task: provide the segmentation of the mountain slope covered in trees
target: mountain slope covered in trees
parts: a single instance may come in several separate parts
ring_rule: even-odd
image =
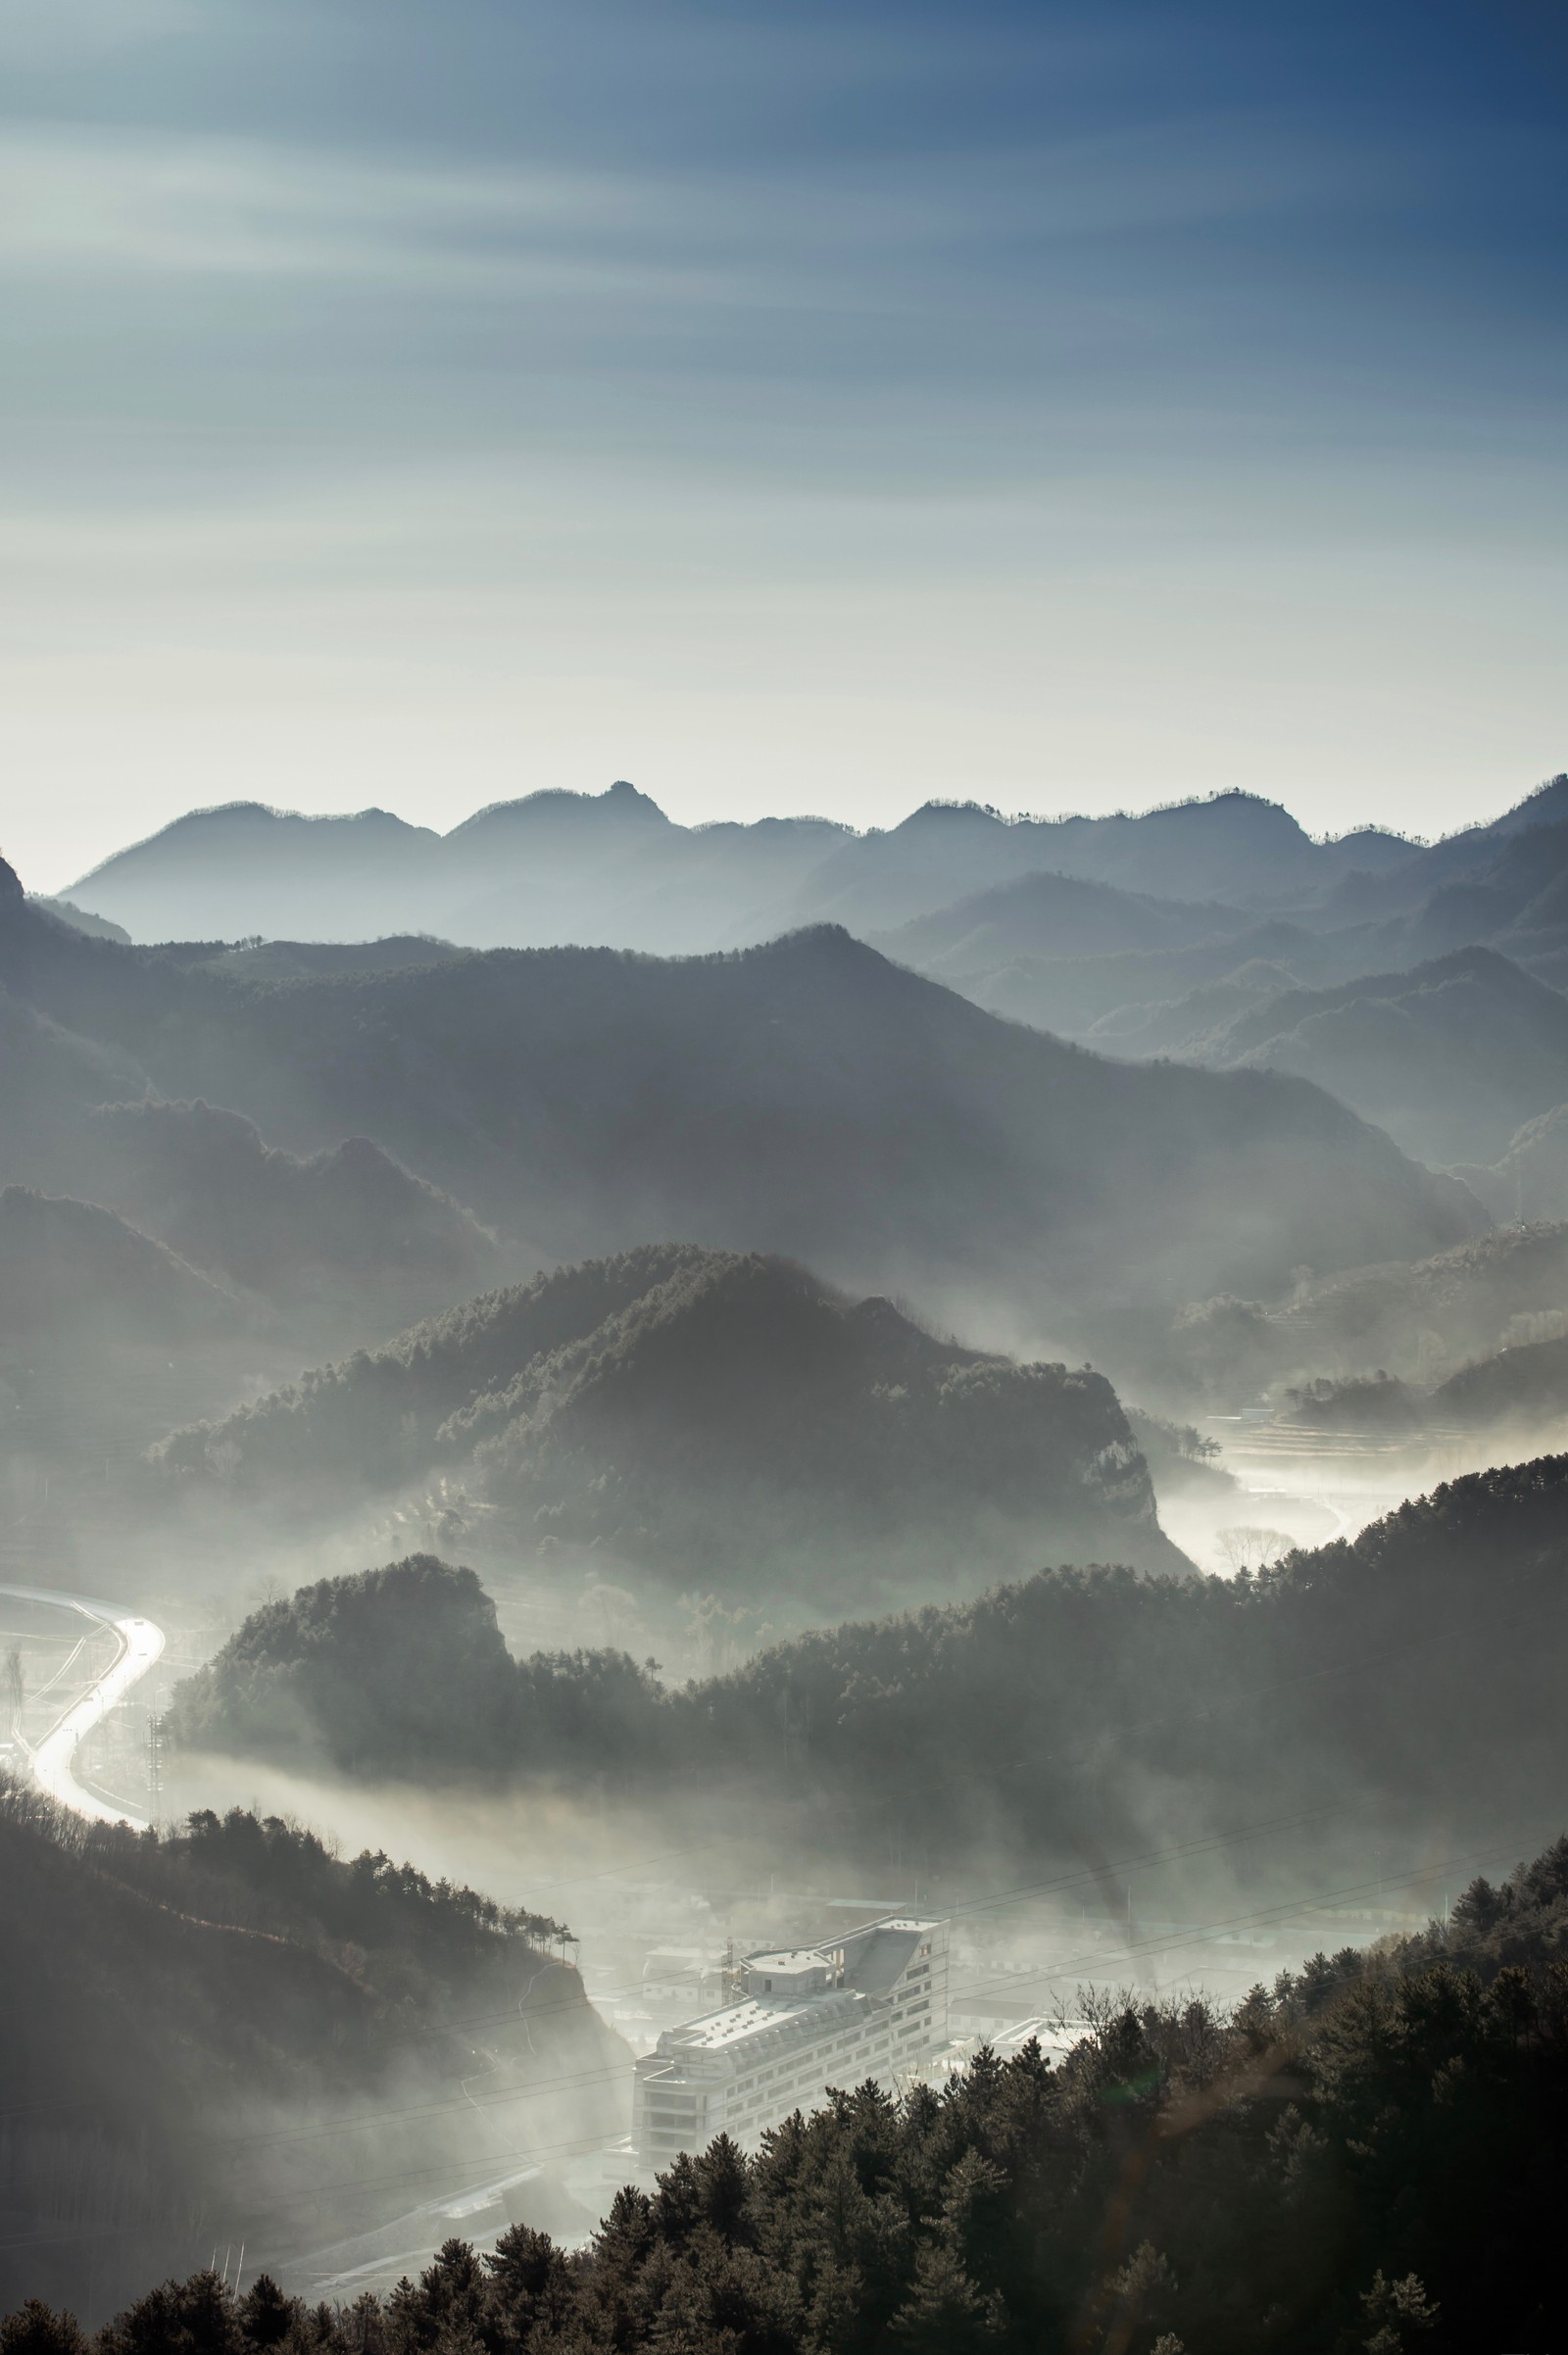
[[[603,2132],[619,2131],[609,2069],[619,2050],[560,1960],[556,1924],[368,1853],[348,1862],[300,1828],[239,1812],[197,1815],[178,1833],[83,1824],[10,1780],[0,1780],[0,1959],[7,1995],[0,2027],[7,2231],[0,2244],[0,2299],[122,2297],[152,2268],[188,2268],[240,2225],[278,2243],[357,2229],[409,2203],[377,2185],[419,2163],[459,2180],[521,2137],[549,2140],[548,2100],[478,2111],[455,2096],[462,2072],[484,2072],[471,2021],[496,2067],[495,2087],[523,2088],[575,2068],[582,2080],[576,2115]]]
[[[787,1757],[791,1836],[832,1850],[843,1838],[845,1792],[855,1792],[853,1834],[872,1858],[897,1831],[939,1876],[990,1842],[1003,1854],[1068,1857],[1139,1845],[1152,1804],[1161,1824],[1234,1828],[1243,1791],[1249,1816],[1297,1826],[1274,1837],[1268,1856],[1351,1857],[1369,1815],[1389,1841],[1458,1845],[1501,1831],[1523,1840],[1556,1805],[1568,1769],[1568,1742],[1554,1698],[1568,1665],[1568,1456],[1461,1479],[1375,1523],[1355,1540],[1298,1553],[1258,1576],[1176,1580],[1118,1569],[1054,1570],[962,1603],[812,1632],[723,1675],[675,1691],[619,1654],[536,1655],[512,1667],[473,1576],[423,1559],[339,1586],[330,1581],[258,1613],[176,1696],[172,1722],[185,1744],[286,1757],[299,1744],[354,1773],[511,1774],[586,1785],[602,1775],[630,1794],[723,1791],[743,1811],[748,1791],[780,1808],[772,1742]],[[447,1663],[412,1708],[407,1697],[426,1657]]]
[[[525,1287],[483,1297],[407,1333],[386,1349],[320,1370],[217,1423],[175,1432],[158,1452],[164,1474],[312,1505],[463,1467],[516,1548],[550,1554],[568,1542],[649,1565],[685,1585],[697,1576],[751,1595],[801,1588],[849,1600],[959,1556],[998,1569],[1043,1559],[1105,1555],[1179,1571],[1185,1562],[1159,1532],[1147,1467],[1109,1384],[1088,1369],[1015,1363],[929,1336],[884,1299],[852,1302],[779,1258],[667,1244],[556,1272]]]
[[[1475,1359],[1568,1330],[1568,1223],[1555,1221],[1503,1227],[1426,1260],[1378,1264],[1297,1284],[1286,1297],[1269,1302],[1222,1296],[1184,1306],[1147,1349],[1151,1368],[1171,1395],[1233,1405],[1283,1386],[1386,1372],[1431,1385]]]

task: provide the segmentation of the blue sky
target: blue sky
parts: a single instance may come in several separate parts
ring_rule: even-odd
[[[1378,820],[1430,834],[1500,809],[1567,760],[1567,37],[1547,5],[1079,6],[470,0],[0,0],[1,718],[6,848],[31,880],[53,886],[186,807],[244,795],[322,810],[377,804],[442,825],[502,795],[628,775],[685,819],[814,809],[876,824],[938,793],[1038,810],[1115,808],[1241,784],[1285,800],[1317,831]]]

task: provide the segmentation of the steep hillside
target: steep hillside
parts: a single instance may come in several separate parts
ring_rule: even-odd
[[[588,2246],[570,2253],[540,2232],[512,2230],[484,2256],[459,2238],[389,2297],[313,2313],[263,2282],[235,2298],[211,2272],[146,2292],[98,2343],[102,2355],[165,2346],[259,2355],[279,2343],[327,2355],[461,2346],[578,2355],[1043,2355],[1094,2345],[1120,2355],[1253,2355],[1270,2341],[1298,2355],[1458,2355],[1468,2347],[1550,2345],[1557,2304],[1555,2248],[1568,2190],[1562,1974],[1547,1928],[1568,1877],[1560,1840],[1498,1889],[1475,1879],[1455,1905],[1451,1939],[1439,1924],[1394,1950],[1320,1952],[1229,2010],[1192,1988],[1086,2005],[1069,2048],[1049,2056],[1033,2036],[1010,2059],[983,2048],[937,2092],[918,2080],[895,2101],[870,2083],[834,2092],[748,2155],[726,2132],[678,2158],[651,2191],[623,2187]],[[8,2327],[17,2354],[86,2355],[68,2319],[34,2307]],[[1489,1907],[1513,1921],[1520,1964],[1499,1972],[1486,1940],[1467,1934]]]
[[[549,1554],[564,1544],[605,1549],[688,1584],[694,1575],[739,1592],[864,1595],[883,1577],[911,1578],[961,1558],[968,1577],[1044,1558],[1111,1558],[1180,1570],[1186,1564],[1159,1533],[1147,1468],[1109,1385],[1095,1373],[986,1356],[926,1335],[882,1299],[852,1303],[777,1258],[661,1247],[543,1277],[527,1288],[483,1298],[406,1336],[389,1349],[321,1372],[226,1419],[174,1434],[160,1453],[166,1477],[204,1480],[220,1465],[225,1482],[307,1500],[405,1483],[438,1466],[466,1466],[515,1545]]]
[[[586,2003],[577,1974],[560,1966],[556,1924],[368,1853],[349,1862],[298,1828],[241,1813],[197,1815],[178,1833],[86,1826],[11,1782],[0,1781],[0,1959],[7,1994],[0,2030],[7,2231],[0,2244],[0,2305],[42,2293],[86,2311],[116,2302],[146,2273],[206,2263],[212,2246],[247,2239],[254,2259],[408,2214],[411,2182],[480,2183],[562,2132],[620,2132],[615,2081],[624,2053]],[[576,2088],[564,2103],[551,2088],[562,2078]]]
[[[79,1135],[83,1113],[100,1103],[142,1093],[146,1077],[133,1057],[123,1051],[78,1035],[41,1013],[30,1002],[0,985],[0,1181],[33,1185],[59,1185],[65,1166],[64,1157]]]
[[[76,907],[69,901],[31,893],[28,897],[31,905],[73,928],[94,937],[107,938],[128,944],[131,936],[122,927]]]

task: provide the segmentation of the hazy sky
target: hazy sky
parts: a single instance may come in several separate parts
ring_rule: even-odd
[[[967,0],[0,0],[0,463],[6,553],[0,598],[0,841],[30,882],[49,888],[189,806],[246,796],[318,810],[378,804],[440,826],[498,797],[630,776],[680,818],[812,810],[882,823],[934,794],[1045,810],[1131,806],[1240,783],[1285,800],[1317,830],[1377,819],[1429,833],[1497,810],[1568,760],[1567,39],[1554,0],[1282,0],[1234,6]]]

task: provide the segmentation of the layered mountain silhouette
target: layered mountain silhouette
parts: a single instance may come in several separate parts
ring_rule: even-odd
[[[0,915],[0,979],[43,1015],[134,1059],[157,1093],[241,1110],[270,1140],[309,1153],[360,1133],[526,1245],[537,1265],[631,1248],[652,1233],[690,1233],[726,1248],[781,1250],[860,1290],[968,1300],[1036,1333],[1104,1302],[1275,1292],[1301,1262],[1320,1270],[1441,1250],[1485,1223],[1473,1196],[1424,1171],[1318,1089],[1267,1071],[1224,1072],[1106,1061],[995,1017],[827,926],[731,957],[661,960],[608,951],[495,952],[432,965],[287,983],[253,983],[195,958],[81,938],[25,908],[20,895]]]
[[[244,803],[192,813],[104,862],[71,888],[74,902],[147,940],[276,935],[310,941],[426,931],[477,946],[616,945],[668,954],[750,943],[801,922],[834,920],[858,931],[887,929],[970,893],[1047,870],[1141,894],[1259,903],[1322,895],[1353,868],[1398,862],[1411,847],[1371,833],[1335,845],[1315,845],[1282,808],[1237,792],[1130,816],[1007,819],[976,804],[927,804],[894,828],[862,834],[816,817],[681,827],[624,779],[600,795],[546,791],[483,810],[443,837],[377,810],[319,819]]]
[[[1033,874],[968,897],[873,938],[871,943],[891,957],[943,980],[988,972],[1021,957],[1139,955],[1242,935],[1253,925],[1250,914],[1215,903],[1188,904],[1049,871]]]
[[[1490,949],[1469,948],[1402,972],[1366,975],[1330,990],[1286,992],[1247,1010],[1207,1043],[1206,1059],[1230,1067],[1242,1062],[1309,1077],[1386,1128],[1407,1150],[1435,1162],[1491,1162],[1521,1124],[1568,1098],[1568,998]]]
[[[443,836],[375,809],[348,816],[311,817],[247,802],[192,812],[103,862],[71,887],[71,920],[110,919],[142,940],[278,938],[305,943],[427,934],[473,946],[612,945],[672,955],[753,943],[806,922],[828,921],[878,934],[1031,875],[1075,879],[1171,903],[1218,902],[1267,915],[1306,909],[1316,930],[1385,925],[1385,950],[1409,962],[1481,939],[1515,950],[1560,946],[1568,857],[1568,785],[1557,778],[1496,821],[1428,847],[1367,828],[1330,843],[1313,842],[1282,807],[1243,792],[1105,817],[1008,818],[976,804],[928,803],[896,826],[862,833],[818,817],[680,826],[624,779],[598,795],[546,790],[482,810]],[[1114,951],[1117,911],[1106,904],[1104,937],[1093,937],[1081,904],[1076,948]],[[1067,954],[1048,929],[1030,953]]]
[[[779,1258],[665,1245],[558,1272],[517,1290],[483,1297],[404,1336],[387,1349],[322,1370],[220,1422],[175,1433],[159,1452],[164,1474],[300,1497],[398,1486],[444,1466],[478,1480],[489,1511],[525,1550],[599,1547],[688,1582],[697,1575],[754,1593],[777,1582],[855,1592],[896,1563],[908,1576],[918,1557],[996,1564],[1043,1558],[1112,1558],[1178,1570],[1187,1565],[1159,1532],[1148,1469],[1110,1385],[1088,1368],[1017,1363],[928,1335],[884,1299],[852,1301]]]
[[[1482,1356],[1436,1385],[1424,1386],[1383,1373],[1343,1381],[1322,1380],[1288,1394],[1285,1421],[1338,1434],[1364,1433],[1414,1442],[1460,1433],[1494,1440],[1511,1447],[1559,1445],[1568,1425],[1568,1336],[1521,1344]]]
[[[1568,784],[1559,778],[1495,822],[1429,847],[1369,833],[1314,848],[1318,862],[1296,856],[1271,893],[1249,888],[1256,877],[1238,876],[1230,907],[1213,902],[1214,878],[1201,874],[1191,897],[1177,880],[1181,862],[1128,896],[1060,875],[1030,876],[945,905],[875,938],[889,954],[948,982],[981,1006],[1118,1055],[1224,1061],[1228,1029],[1282,996],[1360,985],[1361,996],[1386,994],[1390,976],[1489,946],[1554,989],[1568,982]],[[1375,1083],[1356,1106],[1383,1121],[1382,1096]],[[1152,831],[1155,813],[1130,825]]]

